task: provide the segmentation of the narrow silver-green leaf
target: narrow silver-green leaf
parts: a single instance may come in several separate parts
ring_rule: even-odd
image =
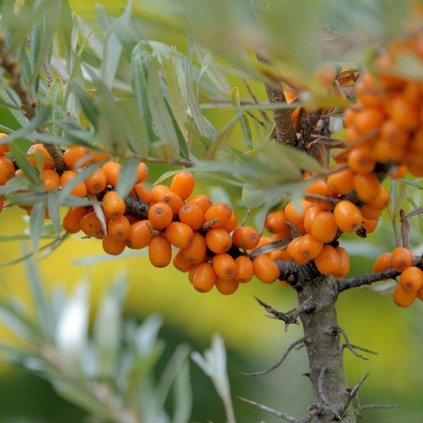
[[[30,218],[29,223],[29,228],[32,242],[34,250],[38,251],[39,247],[39,243],[43,229],[43,227],[45,216],[46,207],[44,202],[39,202],[34,205],[32,209]]]
[[[124,162],[119,173],[119,180],[116,189],[120,196],[124,198],[128,195],[133,186],[135,182],[137,177],[139,161],[135,159],[129,159]]]

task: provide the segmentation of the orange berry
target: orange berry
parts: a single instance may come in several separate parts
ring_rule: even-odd
[[[264,283],[270,284],[279,278],[280,272],[279,268],[276,264],[269,256],[265,255],[259,255],[253,259],[254,273],[257,278]]]
[[[194,234],[192,228],[186,224],[181,222],[171,222],[167,227],[165,233],[166,238],[168,239],[171,244],[179,248],[185,248],[189,243]]]
[[[134,185],[132,193],[134,197],[143,201],[148,204],[152,202],[152,197],[153,199],[152,193],[149,189],[140,183]]]
[[[298,231],[303,225],[305,214],[307,210],[311,207],[311,203],[303,199],[300,204],[296,206],[294,202],[290,202],[285,206],[284,210],[286,218],[296,226]]]
[[[159,185],[155,185],[152,189],[152,198],[151,202],[154,203],[161,201],[160,199],[165,193],[170,192],[170,188],[165,185],[161,184],[157,184]]]
[[[192,264],[198,264],[204,261],[206,257],[206,242],[203,236],[199,232],[194,232],[193,236],[190,240],[189,244],[185,248],[181,249],[181,252],[186,261]]]
[[[305,190],[306,195],[317,195],[325,197],[329,197],[330,191],[328,185],[324,180],[320,179],[308,186]],[[326,209],[330,208],[331,205],[329,203],[319,200],[313,199],[309,199],[310,202],[314,204],[319,206],[322,209]]]
[[[350,169],[354,172],[361,174],[366,174],[371,172],[374,170],[376,163],[374,159],[372,158],[371,153],[367,148],[362,147],[360,148],[355,148],[351,150],[348,156],[348,165]]]
[[[416,292],[405,290],[403,288],[400,284],[397,284],[393,293],[393,299],[395,303],[397,306],[405,308],[410,306],[415,300],[417,296]]]
[[[303,258],[308,260],[313,259],[319,255],[323,247],[323,242],[319,241],[314,238],[309,234],[303,236],[298,238],[300,240],[298,244],[298,252]]]
[[[132,224],[129,231],[128,236],[127,243],[130,248],[135,249],[141,249],[145,247],[150,243],[154,236],[153,234],[153,230],[148,220],[142,220]]]
[[[289,256],[296,264],[301,265],[306,264],[309,260],[310,259],[303,256],[301,251],[300,250],[300,245],[302,237],[296,237],[298,238],[294,238],[288,245],[287,248],[287,252]]]
[[[314,260],[314,262],[319,272],[324,275],[329,275],[338,272],[341,267],[341,259],[335,248],[329,245],[324,245],[321,252]]]
[[[120,216],[124,215],[126,207],[125,202],[121,196],[115,191],[108,191],[104,196],[102,201],[103,205],[103,209],[104,213],[107,218],[116,218]]]
[[[150,221],[151,225],[154,229],[165,229],[172,221],[173,217],[173,213],[171,207],[167,204],[161,202],[157,202],[151,206],[148,212],[148,220]]]
[[[413,130],[418,126],[419,122],[419,109],[415,107],[415,105],[402,96],[397,96],[389,101],[388,106],[388,113],[392,121],[399,126],[406,129]]]
[[[215,228],[207,231],[205,238],[207,246],[211,251],[217,254],[221,254],[227,252],[231,248],[232,244],[232,238],[230,234],[226,230],[222,228]]]
[[[97,236],[97,235],[102,233],[102,228],[101,224],[94,211],[91,211],[82,216],[79,222],[81,230],[88,236],[91,237]]]
[[[215,282],[215,285],[217,289],[221,294],[225,295],[229,295],[236,291],[238,288],[239,284],[237,280],[236,279],[232,279],[226,280],[228,279],[217,278]]]
[[[180,221],[187,224],[194,230],[199,230],[202,226],[204,222],[204,213],[200,206],[194,203],[187,202],[179,211],[178,216]]]
[[[107,178],[105,173],[102,168],[98,168],[85,179],[85,184],[87,188],[87,191],[92,194],[98,194],[106,189],[107,185]]]
[[[76,145],[77,146],[72,146],[65,150],[63,154],[63,159],[66,166],[70,169],[74,169],[84,167],[92,163],[92,153],[90,149],[84,146]]]
[[[107,179],[107,183],[113,187],[115,187],[118,183],[120,170],[121,168],[121,164],[111,161],[107,161],[102,167]]]
[[[120,240],[126,240],[129,236],[131,225],[128,219],[125,216],[121,215],[113,219],[109,219],[107,223],[107,228],[108,236]]]
[[[208,208],[204,214],[205,224],[210,228],[219,228],[223,227],[232,215],[232,209],[227,203],[221,202],[213,205]]]
[[[212,262],[214,270],[219,278],[223,279],[228,280],[235,278],[236,274],[236,264],[234,259],[229,254],[223,253],[225,254],[218,254],[214,256]]]
[[[65,230],[70,233],[75,233],[79,232],[81,228],[80,223],[81,218],[87,214],[88,214],[89,210],[87,207],[70,207],[67,212],[63,219],[62,223]]]
[[[249,257],[242,255],[235,258],[236,270],[236,272],[235,279],[241,283],[245,283],[251,280],[254,275],[254,268],[252,260]]]
[[[124,250],[126,246],[126,244],[125,240],[118,239],[107,235],[102,238],[102,245],[103,249],[107,254],[112,255],[120,255]]]
[[[391,167],[388,172],[388,175],[396,179],[400,179],[405,177],[408,171],[408,167],[405,165],[394,165],[396,166],[391,166]]]
[[[350,269],[350,260],[348,252],[342,247],[338,246],[337,248],[336,246],[336,252],[337,252],[340,259],[340,266],[337,271],[333,274],[336,278],[344,277],[345,276],[349,273]]]
[[[360,211],[363,217],[363,218],[367,219],[374,220],[379,218],[382,212],[382,210],[377,208],[372,207],[368,204],[365,204],[364,206],[360,208]]]
[[[203,194],[198,194],[200,195],[197,195],[188,200],[187,203],[193,203],[199,206],[203,211],[205,213],[207,210],[212,204],[208,196],[207,196]]]
[[[385,252],[380,255],[375,262],[373,266],[373,272],[381,272],[390,269],[392,266],[391,262],[392,258],[392,254],[389,252]]]
[[[233,234],[232,237],[234,245],[240,248],[248,250],[257,247],[260,239],[260,235],[256,229],[252,227],[248,226],[241,226],[236,229]]]
[[[408,249],[404,247],[397,247],[392,251],[391,262],[391,267],[399,272],[403,272],[407,268],[413,266],[413,256],[412,252]]]
[[[46,169],[42,171],[42,177],[44,188],[47,190],[57,189],[60,188],[60,178],[59,174],[55,171],[51,169]]]
[[[165,192],[159,196],[159,202],[161,202],[169,205],[174,215],[178,215],[179,210],[184,206],[184,202],[183,201],[179,195],[171,191],[167,191],[169,192]]]
[[[78,184],[74,186],[70,192],[71,195],[79,197],[85,197],[87,194],[87,188],[84,182],[79,182]],[[63,172],[60,178],[60,183],[62,187],[66,186],[69,183],[75,178],[76,178],[77,174],[76,172],[72,170],[68,170],[68,171]]]
[[[368,201],[368,206],[373,208],[382,210],[383,209],[389,205],[390,197],[390,195],[388,191],[381,185],[379,185],[379,189],[377,194],[375,198],[369,202]]]
[[[343,232],[354,232],[359,229],[362,225],[363,216],[362,216],[360,211],[356,205],[349,201],[343,200],[336,204],[334,211],[334,215],[335,221],[339,229]]]
[[[195,182],[194,176],[189,171],[183,171],[176,174],[172,179],[170,188],[173,192],[177,194],[185,201],[192,193],[194,188]]]
[[[172,256],[171,243],[164,237],[160,236],[156,236],[149,242],[149,258],[153,266],[161,268],[162,267],[166,267],[171,262]]]
[[[280,250],[277,250],[269,252],[268,255],[272,260],[278,260],[287,261],[291,260],[291,258],[288,252],[286,247]]]
[[[9,179],[10,179],[15,176],[15,169],[13,163],[9,158],[2,156],[0,156],[0,185],[5,185]]]
[[[196,267],[196,265],[189,263],[183,256],[180,250],[175,256],[173,260],[173,263],[174,267],[182,272],[187,272]]]
[[[406,291],[411,291],[417,294],[417,293],[423,285],[423,274],[422,270],[415,266],[411,266],[406,268],[402,273],[399,280],[399,285]]]
[[[354,121],[354,125],[357,130],[360,134],[368,134],[369,132],[377,130],[383,123],[385,118],[384,114],[381,109],[375,108],[366,108],[359,111],[356,115]]]
[[[365,230],[367,235],[368,234],[374,232],[378,224],[378,219],[367,219],[363,217],[363,227]]]
[[[287,219],[284,210],[279,210],[268,214],[266,218],[265,225],[266,230],[272,233],[283,234],[287,237],[291,237],[291,232],[290,228],[287,223]]]
[[[351,171],[352,170],[348,168],[339,171],[328,176],[327,180],[327,184],[330,189],[331,190],[338,194],[342,194],[343,195],[347,194],[353,190],[354,186],[354,178],[355,174]]]
[[[91,151],[91,159],[93,163],[96,163],[101,161],[105,161],[110,159],[110,154],[105,152],[99,151],[93,151],[95,150]]]
[[[140,162],[138,165],[137,170],[137,174],[136,178],[135,183],[136,184],[140,183],[146,180],[148,176],[148,168],[145,163]]]
[[[230,217],[223,227],[227,232],[231,232],[235,230],[238,224],[237,217],[234,211],[233,210]]]
[[[8,144],[0,144],[0,157],[9,151],[9,147]],[[0,140],[7,137],[7,134],[3,133],[0,133]]]
[[[324,243],[328,243],[334,240],[337,234],[338,230],[338,226],[336,222],[334,214],[330,212],[324,211],[318,214],[314,219],[311,225],[310,232],[311,236],[316,240]]]
[[[304,227],[306,231],[306,232],[310,233],[311,231],[312,224],[317,216],[319,214],[323,211],[319,206],[315,205],[314,205],[307,210],[305,214],[304,221]]]
[[[217,279],[217,276],[214,270],[212,265],[209,263],[202,263],[196,267],[195,271],[192,278],[192,283],[194,287],[197,291],[205,293],[210,291],[214,286]]]
[[[375,199],[379,193],[380,187],[380,182],[375,173],[369,173],[364,175],[360,174],[355,175],[354,180],[354,188],[359,199],[367,203]]]
[[[34,166],[36,166],[38,161],[41,165],[41,169],[54,169],[55,165],[53,160],[47,150],[43,144],[35,144],[31,146],[27,151],[28,161]]]

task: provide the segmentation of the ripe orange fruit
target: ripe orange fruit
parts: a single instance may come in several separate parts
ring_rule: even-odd
[[[248,226],[241,226],[236,229],[232,235],[233,242],[236,247],[247,250],[254,249],[258,244],[260,240],[260,235],[256,229],[252,227]]]
[[[113,161],[107,161],[102,167],[107,179],[107,183],[113,187],[117,185],[119,179],[119,175],[121,167],[121,164],[118,163]]]
[[[404,247],[397,247],[392,251],[391,262],[391,267],[399,272],[403,272],[407,268],[413,266],[413,256],[412,252],[408,249]]]
[[[327,184],[330,190],[334,191],[336,193],[344,195],[352,191],[354,187],[354,179],[355,173],[351,169],[347,168],[334,173],[330,174],[327,179]]]
[[[402,96],[397,96],[391,99],[388,104],[388,113],[392,121],[399,126],[406,129],[411,130],[415,129],[418,125],[419,119],[418,112],[419,114],[419,109],[415,107],[415,105]]]
[[[367,234],[374,232],[378,224],[378,219],[367,219],[363,217],[363,227],[366,231],[366,235]]]
[[[232,215],[232,209],[227,203],[221,202],[213,205],[208,208],[204,214],[205,224],[210,228],[219,228],[224,226]]]
[[[159,184],[152,187],[152,198],[151,202],[154,203],[161,201],[160,199],[165,193],[170,192],[170,188],[165,185],[161,184]]]
[[[92,162],[92,153],[90,149],[86,147],[80,145],[76,145],[70,147],[64,151],[63,155],[63,159],[65,164],[69,169],[73,169],[80,168],[87,166]]]
[[[0,157],[9,151],[9,147],[8,144],[0,144]],[[0,133],[0,140],[7,137],[7,134],[5,133]]]
[[[375,173],[369,173],[367,174],[359,174],[355,175],[354,180],[354,188],[359,199],[367,203],[375,199],[379,193],[380,187],[380,182]]]
[[[175,256],[173,260],[173,263],[174,267],[182,272],[187,272],[196,267],[196,265],[189,263],[183,256],[180,250]]]
[[[186,261],[192,264],[198,264],[204,261],[206,257],[206,242],[203,236],[199,232],[194,232],[194,233],[189,243],[185,248],[181,249],[181,252]]]
[[[310,233],[312,237],[316,240],[324,243],[328,243],[334,240],[337,234],[338,230],[338,226],[336,222],[334,214],[330,212],[325,211],[318,213],[312,222],[310,229]]]
[[[314,260],[314,262],[319,272],[324,275],[328,275],[333,274],[339,271],[341,267],[341,259],[335,248],[329,245],[324,245],[321,252]]]
[[[131,225],[127,217],[121,215],[113,219],[109,219],[107,223],[107,228],[108,236],[122,241],[126,240],[129,236]]]
[[[306,231],[306,232],[310,233],[311,231],[312,224],[317,215],[321,213],[323,211],[319,206],[315,205],[313,205],[306,211],[304,221],[304,227]]]
[[[311,207],[311,202],[306,200],[302,200],[300,204],[297,207],[294,202],[290,202],[285,206],[284,210],[286,218],[295,225],[298,231],[303,227],[304,219],[306,211]]]
[[[150,241],[149,248],[149,258],[151,263],[156,267],[166,267],[171,262],[172,256],[171,244],[165,237],[161,236],[156,236]]]
[[[201,207],[194,203],[187,202],[183,207],[179,210],[178,215],[180,221],[187,224],[194,230],[199,230],[202,226],[204,222],[204,213]]]
[[[104,196],[102,201],[103,205],[103,210],[106,217],[115,219],[116,218],[124,215],[126,207],[124,199],[115,191],[108,191]]]
[[[215,228],[207,231],[205,238],[207,246],[211,251],[217,254],[222,254],[228,251],[231,247],[233,242],[231,236],[225,229],[221,228]]]
[[[186,224],[182,222],[172,222],[166,227],[165,234],[166,238],[168,239],[171,244],[179,248],[185,248],[189,243],[194,234],[192,228]]]
[[[385,119],[385,116],[382,110],[378,108],[362,108],[356,115],[354,121],[354,125],[356,129],[359,133],[364,135],[370,132],[375,131],[381,126]]]
[[[137,174],[136,178],[135,183],[136,184],[140,183],[146,180],[148,176],[148,168],[145,163],[140,162],[138,165],[137,170]]]
[[[71,195],[79,197],[85,197],[87,194],[87,188],[84,182],[80,182],[75,186],[74,186],[70,192]],[[63,172],[60,178],[60,185],[63,187],[67,185],[69,183],[75,178],[76,178],[77,174],[76,172],[72,170],[68,170],[68,171]]]
[[[417,294],[413,291],[404,290],[402,286],[398,283],[393,293],[393,299],[395,303],[397,306],[405,308],[410,306],[415,300],[417,296]]]
[[[250,281],[254,275],[254,268],[252,260],[248,257],[243,255],[241,255],[236,258],[235,257],[236,270],[235,279],[241,283],[245,283]]]
[[[132,224],[129,231],[128,236],[127,243],[130,248],[135,249],[141,249],[145,247],[150,243],[154,236],[152,227],[148,220],[142,220]]]
[[[173,217],[173,213],[171,207],[167,204],[161,202],[157,202],[151,206],[148,212],[148,220],[150,221],[151,225],[154,229],[165,229],[172,221]]]
[[[267,215],[265,223],[265,227],[269,232],[274,233],[280,234],[286,237],[291,237],[291,232],[290,228],[287,223],[287,219],[284,210],[277,210],[279,211],[272,212]]]
[[[327,183],[322,179],[320,179],[308,186],[305,190],[305,195],[317,195],[327,197],[330,195],[330,190]],[[310,202],[314,204],[319,206],[320,209],[326,210],[330,208],[331,204],[324,201],[313,199],[309,199]]]
[[[306,264],[309,260],[309,259],[303,256],[301,251],[300,250],[300,245],[302,237],[298,237],[291,240],[287,247],[287,252],[289,256],[296,264],[301,265]]]
[[[364,206],[360,208],[360,211],[364,219],[374,220],[379,218],[382,212],[382,210],[377,208],[372,207],[368,204],[365,204]]]
[[[63,219],[62,223],[65,230],[70,233],[76,233],[81,230],[80,223],[81,218],[87,214],[88,214],[89,210],[87,207],[70,207],[67,212]]]
[[[207,196],[203,194],[199,194],[199,195],[194,196],[186,202],[189,203],[193,203],[199,206],[203,211],[205,213],[207,210],[212,204],[208,196]]]
[[[309,233],[303,236],[296,239],[300,240],[298,244],[298,252],[304,259],[308,260],[316,258],[320,253],[323,247],[323,242],[319,241],[314,238]]]
[[[117,239],[107,235],[102,238],[102,243],[103,249],[107,254],[112,255],[120,255],[124,250],[126,246],[126,242],[123,240]]]
[[[336,204],[334,211],[334,215],[335,221],[339,229],[343,232],[354,232],[359,229],[362,225],[363,216],[362,216],[360,211],[356,205],[349,201],[343,200]]]
[[[217,289],[221,294],[225,295],[229,295],[236,291],[239,285],[238,281],[235,279],[228,279],[230,280],[220,278],[218,277],[215,282],[215,285]]]
[[[422,270],[414,266],[410,266],[405,269],[400,276],[399,280],[399,284],[405,291],[409,291],[413,292],[417,294],[417,293],[423,285],[423,274]]]
[[[178,215],[179,210],[184,206],[184,203],[180,196],[174,192],[170,191],[162,193],[159,197],[159,202],[162,202],[169,205],[172,210],[173,214],[174,215]]]
[[[231,232],[235,230],[237,226],[238,222],[237,217],[234,211],[233,210],[230,217],[223,227],[227,232]]]
[[[256,277],[262,282],[268,284],[272,283],[279,278],[280,274],[279,268],[273,260],[269,256],[265,255],[259,255],[253,259],[254,272]]]
[[[29,147],[27,151],[27,157],[29,162],[34,166],[36,166],[38,162],[42,169],[54,169],[55,165],[53,160],[47,150],[42,143],[38,143],[40,144],[35,144]]]
[[[333,273],[334,277],[339,278],[346,276],[349,273],[350,269],[350,260],[348,252],[342,247],[338,246],[337,248],[336,246],[336,252],[337,252],[340,259],[340,266],[336,272]]]
[[[194,188],[195,182],[194,176],[189,171],[183,171],[176,174],[172,179],[170,189],[175,193],[179,195],[183,199],[181,200],[186,200],[192,193]]]
[[[224,253],[222,254],[218,254],[214,256],[212,262],[213,268],[219,278],[227,280],[233,279],[236,275],[236,264],[234,259],[228,254]]]
[[[60,188],[60,178],[59,174],[55,171],[51,169],[46,169],[42,171],[42,177],[44,188],[47,190],[57,189]]]
[[[87,188],[87,191],[92,194],[98,194],[106,189],[107,185],[107,178],[105,173],[102,168],[98,168],[85,179],[85,184]]]
[[[81,230],[89,237],[93,237],[99,235],[97,234],[102,234],[102,228],[101,224],[96,215],[94,211],[91,211],[82,216],[79,222]]]
[[[373,266],[373,271],[376,272],[381,272],[390,269],[392,266],[391,262],[392,258],[392,253],[388,252],[385,252],[378,257]]]
[[[359,174],[367,174],[373,171],[375,167],[376,163],[372,157],[371,153],[369,149],[364,147],[356,148],[351,150],[348,156],[348,165],[351,170]]]
[[[214,270],[212,265],[209,263],[202,263],[197,266],[193,275],[192,279],[192,283],[194,287],[197,291],[205,293],[210,291],[214,286],[217,279],[217,276]]]
[[[390,197],[390,195],[388,191],[381,185],[380,184],[378,192],[375,198],[368,203],[368,206],[373,208],[382,210],[383,209],[389,205]]]
[[[0,156],[0,185],[5,185],[9,179],[10,179],[15,176],[15,169],[13,163],[9,158],[2,156]]]
[[[134,197],[143,201],[148,204],[152,202],[152,192],[145,186],[140,183],[139,183],[135,185],[134,184],[132,195],[133,193]]]

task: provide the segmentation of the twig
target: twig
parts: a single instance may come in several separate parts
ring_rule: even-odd
[[[259,403],[255,401],[251,400],[241,397],[236,397],[240,400],[256,407],[263,411],[265,411],[290,423],[299,423],[301,422],[306,423],[303,421],[295,418],[286,413],[279,411],[273,409],[265,405]]]
[[[364,356],[357,351],[356,350],[358,349],[362,351],[367,352],[371,354],[377,355],[377,352],[375,352],[365,348],[351,344],[345,331],[341,327],[337,326],[335,329],[340,333],[342,334],[345,343],[342,346],[342,348],[347,348],[356,356],[364,360],[368,360],[368,358]]]
[[[248,372],[242,372],[243,375],[250,376],[256,376],[265,375],[269,373],[274,370],[281,365],[288,356],[290,353],[294,348],[298,349],[305,345],[304,344],[305,339],[304,337],[297,340],[290,345],[285,352],[281,358],[276,362],[268,369],[263,371],[247,373]]]
[[[409,238],[410,224],[405,212],[402,208],[400,211],[401,226],[402,246],[408,249],[409,249]]]
[[[243,79],[244,84],[246,87],[248,92],[253,100],[255,104],[259,104],[259,102],[250,84],[249,84],[247,80]],[[263,110],[259,110],[267,124],[271,124],[271,122],[269,117],[266,112],[263,111]]]
[[[339,198],[325,196],[317,194],[307,194],[305,197],[306,200],[316,201],[320,201],[335,205],[336,204],[341,201],[343,200]]]
[[[349,396],[351,400],[356,396],[359,390],[369,375],[369,373],[366,373],[353,387],[350,391]]]
[[[366,410],[373,409],[388,409],[399,408],[402,406],[399,404],[375,404],[369,403],[371,404],[367,404],[361,405],[354,410],[356,416],[361,417],[361,412]]]

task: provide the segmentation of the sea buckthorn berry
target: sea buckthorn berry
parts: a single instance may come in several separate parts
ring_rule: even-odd
[[[89,209],[86,207],[70,207],[67,212],[63,219],[62,223],[65,230],[70,233],[76,233],[81,230],[80,221],[82,217],[89,213]]]
[[[93,237],[97,235],[102,232],[102,228],[101,224],[94,211],[91,211],[81,217],[80,222],[80,227],[83,232],[89,237]]]
[[[328,243],[334,240],[337,234],[338,228],[335,218],[334,214],[330,212],[324,211],[317,214],[317,215],[312,222],[311,227],[309,231],[312,237],[316,240],[324,243]]]
[[[267,254],[272,260],[278,260],[287,261],[291,260],[291,258],[288,252],[286,246],[284,249],[272,251]]]
[[[180,221],[187,224],[194,230],[199,230],[202,226],[204,222],[204,213],[200,206],[194,203],[187,202],[179,211],[178,216]]]
[[[12,161],[6,157],[2,156],[0,156],[0,185],[5,185],[9,179],[10,179],[15,176],[15,169]]]
[[[53,160],[47,150],[43,144],[35,144],[31,145],[27,151],[27,157],[29,162],[35,167],[39,162],[42,169],[54,169],[55,165]]]
[[[367,219],[363,217],[363,223],[362,225],[366,232],[366,234],[370,234],[370,233],[374,232],[378,224],[378,219]]]
[[[126,240],[129,236],[131,225],[128,219],[125,216],[121,215],[113,219],[109,219],[107,223],[107,228],[108,236],[117,239],[122,240]]]
[[[55,171],[51,169],[46,169],[42,171],[42,177],[44,188],[47,190],[57,189],[60,188],[60,175]]]
[[[196,267],[196,265],[189,263],[183,256],[180,250],[175,256],[173,260],[173,264],[175,268],[182,272],[188,272],[195,267]]]
[[[306,232],[310,233],[311,231],[312,224],[314,220],[317,216],[319,214],[323,211],[321,208],[316,205],[314,205],[308,209],[305,214],[304,223],[304,227],[306,231]]]
[[[207,246],[211,251],[217,254],[221,254],[226,252],[231,248],[233,240],[231,236],[225,229],[221,228],[215,228],[207,231],[205,238]]]
[[[323,242],[319,241],[314,238],[309,234],[299,237],[300,240],[298,244],[298,252],[303,258],[308,260],[313,259],[319,255],[323,247]]]
[[[411,291],[417,294],[419,290],[423,285],[423,274],[422,270],[415,266],[411,266],[406,268],[402,273],[399,279],[399,285],[406,291]]]
[[[165,233],[166,238],[168,239],[171,244],[179,248],[185,248],[189,243],[194,233],[191,227],[184,223],[180,222],[171,222],[167,227]]]
[[[390,195],[388,191],[381,185],[380,184],[379,189],[379,190],[375,198],[368,203],[368,206],[373,208],[382,210],[383,209],[389,205],[390,199]]]
[[[151,202],[154,203],[161,201],[160,199],[165,193],[170,192],[170,188],[167,186],[162,184],[158,184],[158,185],[153,186],[152,191],[152,198]]]
[[[272,233],[283,234],[287,237],[291,237],[291,232],[290,228],[287,223],[287,219],[284,210],[279,210],[268,214],[266,218],[265,225],[266,230]]]
[[[350,260],[348,252],[342,247],[338,246],[337,248],[336,246],[336,252],[337,252],[340,259],[340,266],[336,272],[335,271],[333,275],[337,278],[343,277],[347,275],[350,271]]]
[[[98,168],[85,179],[85,184],[87,188],[87,191],[92,194],[98,194],[106,189],[108,183],[106,175],[102,168]]]
[[[135,198],[139,199],[148,204],[152,202],[152,200],[153,196],[151,191],[147,187],[140,183],[134,185],[132,194]]]
[[[141,162],[140,162],[137,167],[137,174],[136,178],[135,183],[136,184],[140,183],[146,180],[148,176],[148,169],[147,165]]]
[[[215,282],[215,285],[217,289],[221,294],[225,295],[229,295],[233,293],[238,289],[239,283],[236,279],[232,279],[226,280],[228,279],[217,278]]]
[[[71,195],[79,197],[85,197],[87,194],[87,188],[84,182],[81,181],[72,188],[70,192]],[[70,170],[63,172],[60,178],[60,183],[62,187],[64,187],[69,183],[75,178],[76,178],[78,174],[74,171],[73,170]]]
[[[329,245],[324,245],[321,252],[314,260],[314,262],[319,272],[324,275],[329,275],[338,272],[341,266],[341,259],[335,248]]]
[[[220,202],[213,205],[208,208],[204,214],[205,221],[205,225],[206,225],[210,228],[220,228],[224,226],[231,216],[233,211],[231,206],[224,202]]]
[[[212,204],[208,196],[207,196],[203,194],[198,194],[200,195],[197,195],[188,200],[187,203],[193,203],[199,206],[203,211],[205,213],[207,210]]]
[[[240,248],[248,250],[257,247],[260,240],[260,235],[256,229],[252,227],[248,226],[241,226],[236,229],[233,234],[232,237],[234,245]]]
[[[114,219],[120,216],[124,215],[126,207],[125,202],[121,196],[115,191],[108,191],[103,198],[103,209],[104,213],[107,218],[112,218]]]
[[[365,204],[364,206],[360,208],[360,211],[363,217],[363,218],[367,219],[372,220],[378,219],[382,213],[382,210],[380,209],[371,207],[369,204]]]
[[[375,199],[379,192],[380,186],[380,182],[375,173],[369,173],[364,175],[360,174],[355,175],[354,180],[354,188],[359,199],[367,203]]]
[[[335,221],[339,229],[343,232],[354,232],[362,226],[362,221],[363,217],[360,211],[356,205],[349,201],[343,200],[336,204],[334,211],[334,215]]]
[[[240,282],[243,283],[249,282],[253,277],[254,275],[254,268],[252,260],[249,257],[242,255],[235,258],[236,270],[236,272],[235,279]]]
[[[273,282],[279,278],[280,272],[278,267],[274,261],[270,257],[266,255],[259,255],[253,259],[254,272],[256,277],[262,282],[269,284]]]
[[[228,280],[235,278],[236,274],[236,264],[234,259],[229,254],[223,253],[225,254],[218,254],[214,256],[212,262],[214,270],[219,278],[223,279]]]
[[[103,249],[107,254],[112,255],[120,255],[124,250],[126,246],[126,244],[125,240],[118,239],[107,235],[102,238],[102,245]]]
[[[305,190],[305,195],[315,195],[324,197],[328,197],[330,193],[330,190],[327,184],[324,180],[320,179],[307,187]],[[331,206],[331,204],[327,202],[318,199],[308,198],[309,201],[314,204],[319,206],[322,209],[329,209]]]
[[[233,210],[230,217],[223,227],[227,232],[231,232],[235,230],[237,226],[238,222],[237,217],[234,211]]]
[[[303,256],[300,250],[300,245],[302,238],[303,237],[296,237],[298,238],[294,238],[288,245],[287,248],[287,252],[290,257],[296,264],[301,265],[307,263],[310,259]]]
[[[129,231],[127,242],[128,246],[133,249],[141,249],[145,247],[150,243],[154,236],[152,228],[148,220],[142,220],[132,224]]]
[[[348,168],[336,172],[328,176],[327,180],[327,184],[330,189],[336,193],[344,195],[352,191],[354,187],[354,179],[355,173],[351,171],[352,170]]]
[[[415,300],[417,296],[417,293],[413,291],[404,290],[400,284],[397,284],[393,293],[393,300],[397,306],[405,308],[409,307]]]
[[[183,201],[179,195],[171,191],[170,191],[163,193],[159,198],[159,202],[161,202],[169,205],[174,215],[178,215],[179,210],[184,206],[184,202]]]
[[[0,144],[0,157],[9,151],[9,147],[8,144]],[[0,133],[0,140],[7,137],[7,134],[3,133]]]
[[[311,203],[303,199],[300,204],[296,205],[293,201],[287,204],[284,209],[285,215],[288,220],[296,226],[297,230],[300,230],[297,228],[303,226],[304,219],[306,211],[311,207]]]
[[[381,126],[384,121],[385,117],[383,111],[377,108],[372,108],[368,109],[363,109],[358,112],[355,117],[354,124],[355,127],[360,134],[365,135],[369,134],[370,132],[375,131]]]
[[[376,260],[373,266],[373,271],[376,272],[381,272],[390,269],[392,266],[392,253],[388,252],[385,252],[380,255]]]
[[[393,268],[399,272],[403,272],[407,268],[413,266],[413,256],[412,252],[408,249],[404,247],[396,247],[392,252],[391,260],[391,264],[392,268]]]
[[[195,181],[194,177],[191,172],[185,171],[181,171],[175,175],[172,179],[170,188],[173,192],[177,194],[185,201],[192,193],[194,189]]]
[[[150,221],[151,225],[154,229],[165,229],[172,221],[173,217],[173,213],[171,207],[167,204],[161,202],[157,202],[150,207],[148,213],[148,220]]]
[[[106,161],[110,159],[110,154],[105,152],[100,151],[96,151],[92,150],[91,153],[91,159],[93,163],[101,162],[102,161]]]
[[[121,164],[113,161],[107,161],[102,167],[107,179],[107,183],[113,187],[115,187],[118,183],[120,170],[121,168]]]
[[[156,267],[166,267],[171,262],[172,256],[171,243],[164,237],[160,236],[156,236],[150,241],[149,248],[149,258],[151,263]]]
[[[348,165],[351,170],[359,174],[366,174],[371,172],[374,170],[376,163],[371,154],[370,149],[362,147],[360,148],[355,148],[351,150],[348,156]]]
[[[419,115],[418,117],[419,110],[415,105],[410,102],[405,98],[401,96],[397,96],[389,101],[388,108],[388,113],[392,121],[396,124],[403,128],[411,130],[415,129],[419,123]]]
[[[195,289],[200,292],[205,293],[210,291],[214,286],[217,279],[217,276],[214,270],[212,265],[209,263],[202,263],[196,267],[194,274],[192,278],[192,283]]]
[[[203,236],[199,232],[194,232],[194,233],[189,243],[186,248],[180,249],[183,256],[189,263],[194,264],[198,264],[204,261],[206,257],[206,242]]]
[[[92,161],[92,153],[90,149],[84,146],[76,145],[77,146],[72,146],[65,150],[63,154],[63,160],[65,164],[68,168],[73,169],[84,167],[89,165]]]

